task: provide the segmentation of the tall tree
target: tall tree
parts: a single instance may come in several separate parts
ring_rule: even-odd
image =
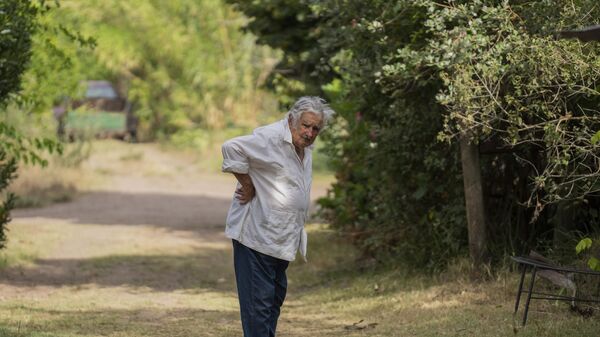
[[[276,102],[271,95],[257,87],[264,82],[276,59],[276,54],[270,49],[253,43],[256,38],[239,30],[245,19],[222,0],[174,0],[170,1],[154,0],[106,0],[102,1],[64,1],[49,19],[56,23],[67,24],[84,34],[95,38],[96,46],[93,51],[76,53],[72,58],[74,66],[79,73],[73,75],[87,79],[101,77],[115,82],[125,96],[134,102],[134,110],[140,121],[140,131],[143,138],[169,137],[177,133],[193,132],[197,129],[220,129],[228,126],[255,127],[265,111],[275,110]]]
[[[464,134],[460,136],[460,147],[464,189],[466,210],[466,216],[468,232],[469,249],[469,253],[474,266],[477,270],[486,262],[487,248],[488,250],[486,233],[487,229],[486,222],[480,159],[478,145],[469,134]]]
[[[367,252],[380,256],[392,255],[414,265],[435,269],[455,257],[469,254],[478,265],[487,252],[497,255],[519,252],[546,238],[557,220],[555,204],[583,200],[591,206],[599,187],[596,147],[598,93],[597,48],[572,42],[552,40],[552,32],[592,21],[599,9],[594,0],[581,0],[564,2],[479,0],[475,1],[379,1],[339,0],[311,1],[295,0],[319,19],[304,32],[318,32],[320,48],[305,50],[305,56],[317,51],[319,62],[331,65],[337,80],[324,85],[325,91],[349,104],[339,104],[340,117],[334,126],[330,146],[338,177],[328,198],[322,202],[333,225],[352,234]],[[239,9],[262,6],[266,11],[246,11],[252,22],[269,21],[268,14],[255,17],[253,13],[278,12],[269,2],[240,1]],[[590,223],[594,219],[591,211],[584,222]],[[588,206],[578,206],[583,213]],[[266,31],[254,30],[259,36]]]
[[[21,77],[31,56],[31,47],[32,35],[35,31],[38,8],[29,1],[9,0],[0,3],[0,109],[5,107],[10,95],[20,90]],[[17,168],[16,159],[7,155],[7,147],[13,146],[16,137],[15,130],[0,119],[0,169],[0,193],[4,194],[2,203],[0,207],[0,248],[4,248],[6,240],[6,225],[10,220],[10,211],[14,205],[14,195],[10,193],[5,195],[4,191],[15,177]]]
[[[41,30],[40,18],[53,8],[46,0],[5,0],[0,3],[0,113],[6,116],[6,108],[8,104],[18,104],[24,74],[30,65],[30,61],[32,57],[34,35]],[[0,206],[0,248],[4,247],[6,240],[6,225],[10,220],[10,212],[14,205],[15,196],[11,193],[6,193],[6,189],[15,177],[19,161],[32,164],[47,165],[47,161],[40,156],[40,151],[61,151],[61,146],[54,141],[47,138],[29,137],[21,134],[14,125],[10,125],[4,117],[0,121],[0,191],[3,200]]]
[[[245,1],[225,0],[251,19],[243,28],[257,36],[256,42],[283,51],[283,55],[271,73],[266,84],[272,90],[278,94],[278,98],[284,103],[292,103],[298,95],[323,94],[321,86],[339,75],[335,70],[330,58],[339,49],[339,45],[333,39],[324,44],[324,39],[329,39],[322,28],[332,19],[333,13],[320,10],[318,3],[304,0],[275,0]]]

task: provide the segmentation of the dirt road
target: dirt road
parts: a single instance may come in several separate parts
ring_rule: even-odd
[[[54,334],[65,336],[101,326],[106,320],[105,329],[89,335],[134,336],[236,336],[240,333],[231,260],[230,243],[223,234],[225,217],[235,183],[233,177],[225,174],[205,174],[198,172],[196,163],[182,154],[169,153],[152,144],[129,145],[113,142],[99,144],[92,157],[81,167],[91,179],[84,191],[71,202],[35,209],[15,210],[10,228],[19,234],[9,245],[22,245],[34,250],[36,257],[32,263],[5,269],[0,276],[0,299],[4,304],[3,311],[11,310],[11,321],[36,329],[32,318],[46,320],[44,327],[55,326]],[[313,198],[325,193],[327,184],[316,182]]]

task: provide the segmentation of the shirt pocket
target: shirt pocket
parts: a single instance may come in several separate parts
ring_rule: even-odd
[[[292,212],[276,209],[272,209],[267,219],[265,231],[265,240],[267,243],[282,244],[286,243],[295,238],[298,226],[298,216],[297,212]]]

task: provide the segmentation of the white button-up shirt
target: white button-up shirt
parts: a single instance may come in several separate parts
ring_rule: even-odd
[[[292,262],[299,248],[303,257],[306,258],[307,237],[304,228],[310,202],[310,191],[312,179],[312,164],[311,147],[305,148],[304,158],[302,162],[295,150],[287,118],[272,124],[255,129],[252,135],[237,137],[225,142],[222,147],[223,159],[222,172],[248,174],[252,180],[256,193],[251,201],[242,205],[234,195],[226,220],[226,235],[246,246],[264,254]]]

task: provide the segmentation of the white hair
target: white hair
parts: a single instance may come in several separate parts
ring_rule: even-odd
[[[292,117],[292,124],[296,127],[301,115],[305,112],[311,112],[321,117],[322,120],[321,125],[322,130],[326,126],[335,113],[335,111],[329,107],[325,100],[319,97],[315,96],[303,96],[298,99],[294,104],[287,114],[288,118]]]

